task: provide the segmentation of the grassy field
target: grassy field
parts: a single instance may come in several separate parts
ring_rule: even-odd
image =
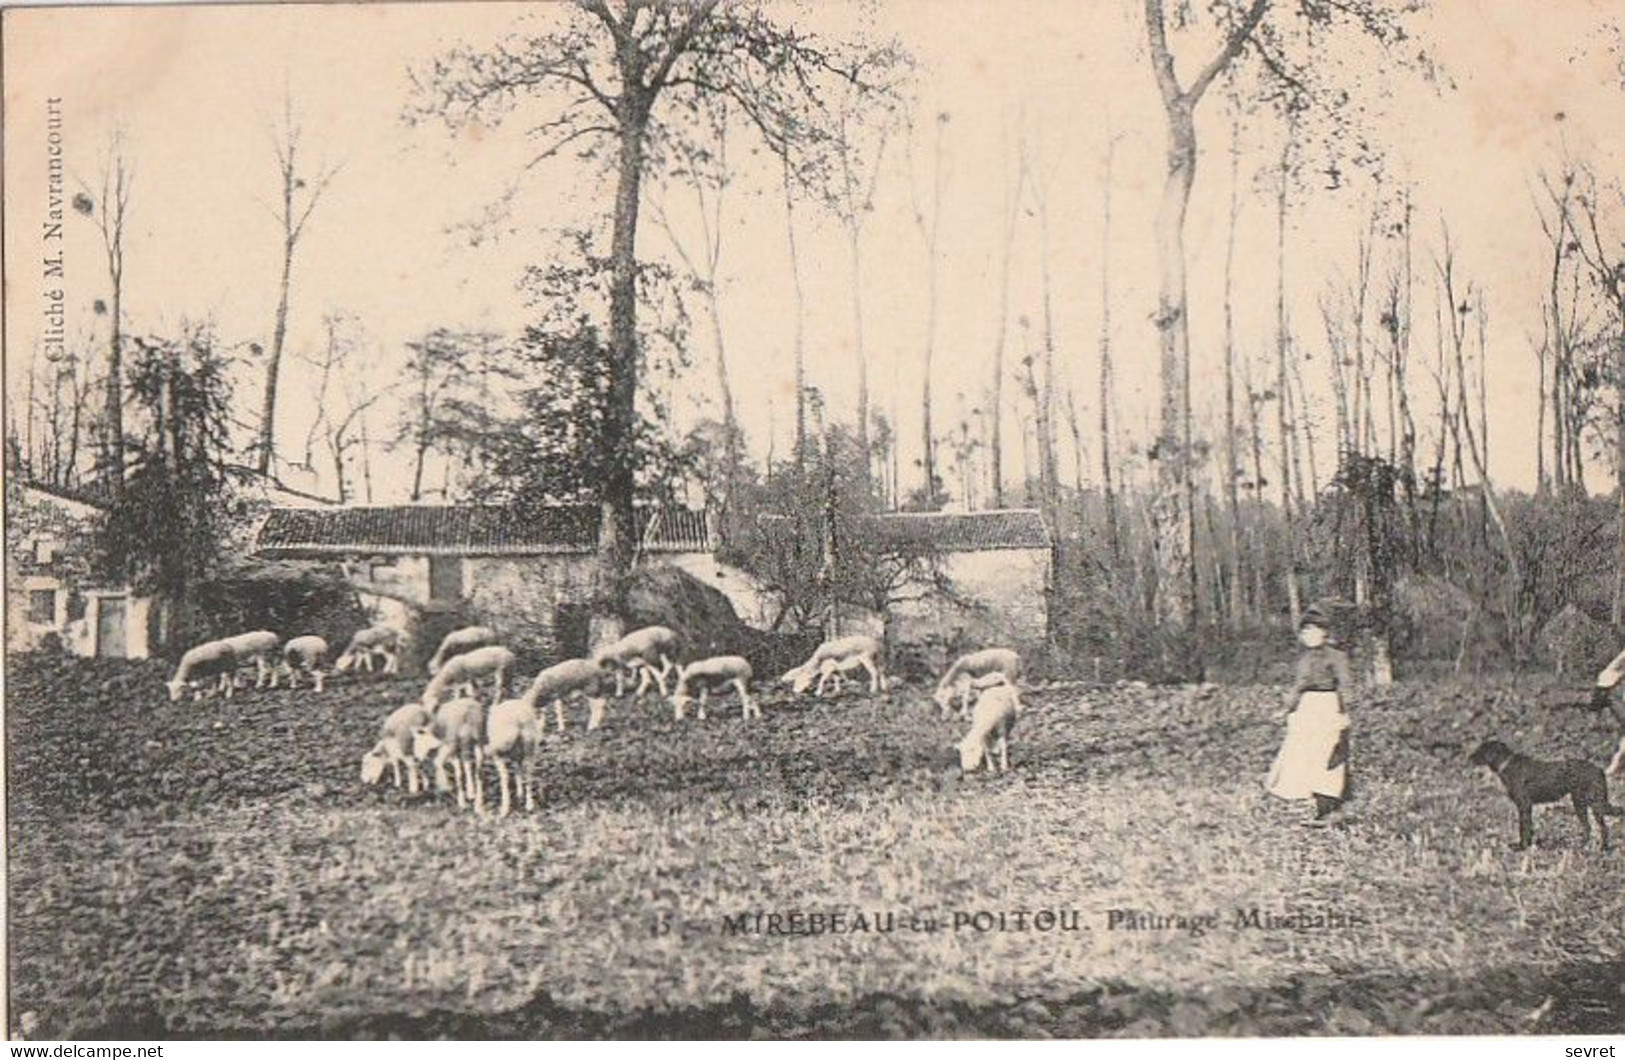
[[[1304,808],[1267,800],[1260,783],[1281,732],[1282,688],[1069,688],[1034,694],[1015,736],[1011,774],[957,779],[947,765],[958,726],[937,720],[920,690],[819,702],[764,696],[765,721],[743,724],[735,706],[678,727],[654,701],[613,705],[605,731],[547,736],[540,812],[498,822],[358,782],[358,762],[384,713],[417,691],[405,681],[336,685],[326,693],[250,692],[229,703],[168,704],[155,667],[18,662],[7,676],[12,1031],[37,1036],[1095,1036],[1112,1035],[1625,1032],[1625,850],[1581,849],[1571,812],[1537,809],[1537,849],[1511,852],[1512,810],[1490,775],[1464,762],[1476,740],[1494,734],[1531,753],[1604,759],[1614,733],[1604,715],[1537,708],[1530,688],[1507,683],[1401,685],[1387,699],[1354,704],[1357,800],[1339,828],[1304,829]],[[1108,926],[1111,910],[1216,918],[1214,927],[1130,931]],[[1338,915],[1352,924],[1307,929],[1237,925],[1237,910]],[[767,914],[845,913],[844,932],[770,934]],[[1037,912],[1060,914],[1050,931],[1034,929]],[[1001,912],[1005,929],[978,930]]]

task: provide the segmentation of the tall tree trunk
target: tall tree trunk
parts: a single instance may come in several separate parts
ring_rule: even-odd
[[[1224,438],[1225,474],[1224,493],[1228,526],[1230,569],[1229,618],[1233,626],[1240,626],[1244,617],[1244,600],[1240,587],[1244,581],[1239,502],[1239,468],[1236,411],[1236,359],[1234,313],[1234,265],[1237,230],[1240,212],[1240,118],[1239,103],[1234,97],[1232,84],[1230,162],[1230,193],[1224,271]]]
[[[262,475],[270,475],[274,452],[275,424],[280,368],[286,333],[289,293],[294,247],[291,230],[285,233],[279,295],[267,365],[267,376],[262,404],[261,421],[257,469]],[[291,215],[292,184],[286,184],[285,204]]]
[[[1276,307],[1276,386],[1277,426],[1280,436],[1281,502],[1286,541],[1285,571],[1291,624],[1295,629],[1301,616],[1301,602],[1297,568],[1297,535],[1293,489],[1292,432],[1289,424],[1287,407],[1290,400],[1290,380],[1288,366],[1290,339],[1286,298],[1286,236],[1292,151],[1296,131],[1295,124],[1289,121],[1286,141],[1281,158],[1277,196],[1277,243],[1278,277]]]
[[[652,99],[627,87],[619,102],[619,151],[611,249],[610,321],[611,325],[609,398],[604,435],[608,463],[601,499],[601,523],[598,547],[597,617],[606,625],[600,632],[606,636],[619,630],[613,616],[619,609],[621,589],[633,563],[636,545],[635,514],[634,510],[639,343],[636,318],[637,286],[636,239],[646,132]],[[622,78],[628,86],[641,84],[641,71],[633,71],[637,76]]]
[[[1166,175],[1154,232],[1159,264],[1159,296],[1156,320],[1159,333],[1159,371],[1162,389],[1158,456],[1159,470],[1154,518],[1157,548],[1156,608],[1158,620],[1175,628],[1194,624],[1196,603],[1193,550],[1194,522],[1190,504],[1190,462],[1189,327],[1183,233],[1198,158],[1194,111],[1211,83],[1233,63],[1262,19],[1270,0],[1253,0],[1220,49],[1185,88],[1180,85],[1166,34],[1163,0],[1143,0],[1152,69],[1164,108],[1167,128]]]
[[[783,159],[782,178],[785,206],[787,246],[794,297],[793,328],[793,353],[795,398],[794,441],[794,460],[798,471],[804,469],[808,442],[806,404],[807,385],[805,368],[804,325],[805,308],[794,219],[794,196],[789,160]]]
[[[1118,503],[1113,469],[1112,420],[1113,399],[1111,310],[1112,302],[1110,257],[1112,229],[1112,188],[1116,139],[1109,129],[1102,188],[1101,285],[1101,319],[1099,337],[1098,422],[1101,468],[1101,480],[1108,542],[1114,572],[1121,569],[1123,560]]]
[[[854,220],[847,227],[850,259],[853,277],[852,296],[854,351],[858,376],[856,440],[866,474],[872,474],[872,456],[870,450],[870,404],[867,353],[864,330],[863,287],[861,265],[861,230]]]

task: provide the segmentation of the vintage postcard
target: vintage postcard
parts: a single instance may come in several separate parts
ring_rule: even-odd
[[[887,0],[563,0],[559,2],[10,6],[3,13],[6,1033],[31,1040],[236,1038],[1160,1038],[1625,1034],[1625,13],[1606,0]]]

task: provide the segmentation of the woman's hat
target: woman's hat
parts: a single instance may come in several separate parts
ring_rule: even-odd
[[[1311,604],[1302,614],[1299,625],[1300,629],[1309,626],[1317,626],[1324,630],[1330,631],[1330,621],[1324,610],[1317,604]]]

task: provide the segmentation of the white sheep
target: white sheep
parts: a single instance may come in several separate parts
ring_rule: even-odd
[[[514,652],[500,645],[488,645],[447,659],[439,668],[426,687],[420,701],[431,710],[452,690],[462,688],[466,695],[473,695],[473,686],[479,680],[488,676],[493,678],[493,702],[502,699],[506,690],[506,675],[515,662]]]
[[[420,763],[432,753],[435,790],[440,793],[453,788],[446,775],[446,762],[451,762],[457,804],[460,808],[471,803],[478,813],[484,811],[484,794],[480,771],[482,765],[486,715],[484,704],[476,699],[466,697],[449,700],[439,706],[428,723],[413,732],[412,757]]]
[[[1023,708],[1018,690],[1014,685],[1001,683],[987,688],[981,692],[974,707],[971,729],[956,746],[962,771],[968,773],[984,766],[991,772],[1007,772],[1009,768],[1008,751],[1009,736]],[[995,750],[998,757],[996,770],[994,760]]]
[[[483,647],[497,644],[501,636],[492,628],[481,626],[471,626],[448,632],[427,665],[427,671],[431,676],[436,675],[442,666],[451,658]]]
[[[540,723],[532,705],[526,698],[499,702],[491,708],[487,719],[484,755],[495,764],[499,780],[499,815],[506,817],[511,811],[510,776],[517,793],[523,797],[525,811],[532,811],[535,806],[535,774],[539,761]]]
[[[380,624],[359,631],[351,638],[344,651],[335,662],[334,671],[340,673],[348,672],[352,668],[370,673],[374,671],[376,657],[383,657],[383,674],[394,674],[398,672],[400,656],[405,650],[407,637],[404,632],[394,627]]]
[[[602,725],[605,705],[604,686],[606,675],[602,666],[594,659],[573,659],[562,662],[539,673],[523,697],[535,710],[539,710],[545,702],[551,700],[554,706],[558,731],[563,732],[566,727],[564,700],[573,694],[579,693],[587,698],[589,705],[588,731],[594,731]]]
[[[429,724],[431,713],[420,703],[408,703],[392,712],[382,723],[379,742],[362,757],[361,778],[365,784],[377,784],[381,778],[386,764],[392,768],[396,788],[402,786],[402,765],[406,767],[408,790],[415,795],[422,789],[422,777],[412,751],[414,733]]]
[[[298,688],[299,673],[308,672],[312,677],[316,692],[324,691],[325,674],[321,666],[329,653],[329,644],[321,636],[307,635],[290,639],[283,647],[282,669],[287,673],[289,688]],[[275,688],[277,675],[273,672],[271,686]]]
[[[679,668],[675,691],[670,697],[676,721],[683,721],[687,705],[696,701],[690,690],[698,689],[698,717],[703,721],[706,717],[706,705],[711,690],[725,691],[729,686],[737,690],[741,700],[743,719],[762,716],[760,708],[749,695],[748,686],[753,672],[750,663],[741,656],[721,656],[700,660]]]
[[[624,694],[624,672],[638,672],[640,678],[633,695],[642,695],[652,678],[662,696],[667,694],[666,678],[675,666],[678,654],[679,638],[676,632],[665,626],[650,626],[627,634],[617,641],[596,651],[592,657],[599,665],[615,674],[615,693],[618,697]]]
[[[224,638],[225,643],[230,644],[236,654],[238,665],[250,661],[254,663],[256,672],[255,689],[274,683],[277,650],[281,642],[279,636],[273,632],[261,630]]]
[[[1022,660],[1017,652],[1004,648],[989,648],[965,654],[955,661],[938,683],[932,697],[945,719],[950,715],[953,698],[957,694],[961,700],[960,713],[962,717],[969,712],[971,691],[986,689],[999,684],[1017,685],[1023,671]]]
[[[213,677],[218,678],[218,689],[229,699],[235,689],[234,676],[237,664],[237,653],[232,644],[224,640],[216,640],[195,646],[183,654],[173,675],[167,685],[170,701],[178,701],[186,690],[191,686],[195,699],[201,698],[203,689],[194,686],[196,682]]]
[[[837,638],[824,642],[807,661],[783,675],[781,681],[791,684],[795,695],[803,694],[816,676],[818,682],[814,695],[822,696],[828,683],[833,680],[840,688],[843,674],[861,668],[868,673],[871,694],[885,690],[885,678],[881,667],[882,647],[877,638],[860,634]]]

